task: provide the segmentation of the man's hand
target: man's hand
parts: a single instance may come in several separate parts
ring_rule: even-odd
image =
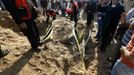
[[[20,25],[19,23],[19,27],[22,29],[26,29],[27,27],[25,23],[21,23]]]
[[[134,55],[131,55],[131,52],[127,50],[127,48],[123,46],[122,46],[120,50],[121,50],[121,52],[122,56],[126,58],[132,63],[134,63]]]
[[[130,55],[130,53],[125,46],[123,46],[120,48],[121,54],[125,57],[129,57]]]
[[[122,51],[126,49],[126,47],[125,46],[121,46],[120,50]]]

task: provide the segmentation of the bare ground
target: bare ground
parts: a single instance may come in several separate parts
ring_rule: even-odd
[[[85,60],[86,72],[83,68],[83,63],[80,58],[78,50],[76,46],[77,45],[71,45],[64,42],[69,42],[66,40],[68,37],[68,36],[71,32],[71,24],[69,20],[64,18],[60,17],[52,23],[54,25],[53,32],[51,37],[43,46],[43,50],[40,52],[34,52],[30,50],[30,45],[27,39],[20,31],[16,24],[15,24],[10,16],[7,16],[7,13],[0,13],[1,14],[0,17],[0,45],[1,45],[3,49],[9,49],[10,51],[10,53],[6,56],[4,58],[0,59],[0,75],[110,75],[110,70],[109,66],[111,65],[107,59],[110,55],[111,56],[113,57],[116,51],[116,41],[113,41],[111,45],[108,46],[107,52],[103,53],[100,52],[98,47],[99,47],[94,38],[93,37],[95,36],[96,32],[96,28],[95,24],[94,27],[92,31],[93,32],[91,38],[86,47],[86,55],[87,59]],[[44,23],[44,19],[45,20],[42,16],[38,21],[39,22],[38,26],[40,30],[41,36],[45,33],[46,28],[48,24]],[[85,21],[81,20],[79,21],[79,25],[85,25]]]

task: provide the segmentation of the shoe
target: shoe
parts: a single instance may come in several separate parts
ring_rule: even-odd
[[[44,41],[40,41],[38,45],[41,46],[44,44]]]
[[[2,58],[8,54],[9,52],[9,50],[0,50],[0,58]]]

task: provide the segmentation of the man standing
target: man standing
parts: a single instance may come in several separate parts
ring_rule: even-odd
[[[102,36],[104,29],[104,20],[106,9],[106,7],[105,0],[100,0],[98,4],[97,5],[97,9],[98,13],[97,11],[98,17],[97,18],[98,28],[96,36],[95,36],[97,40],[99,40],[103,37]]]
[[[47,19],[46,21],[48,24],[49,20],[49,19],[52,15],[54,21],[56,18],[56,4],[54,0],[50,0],[47,5],[47,9],[46,14],[47,12]]]
[[[71,10],[72,10],[71,17],[70,19],[72,19],[70,20],[75,22],[75,27],[77,25],[78,19],[78,6],[77,2],[76,2],[73,0],[70,1],[72,7]]]
[[[43,14],[45,17],[45,15],[47,8],[48,0],[40,0],[42,8],[43,8]]]
[[[88,2],[85,10],[87,14],[87,25],[89,25],[90,26],[92,21],[94,18],[95,7],[94,6],[94,1],[92,0]]]
[[[34,21],[37,17],[37,15],[34,4],[36,4],[31,2],[32,0],[27,1],[27,0],[25,1],[29,2],[27,6],[27,7],[25,7],[23,10],[23,7],[18,7],[19,5],[24,6],[24,3],[25,5],[26,6],[26,4],[25,4],[26,2],[22,3],[19,1],[18,2],[20,2],[20,4],[18,3],[17,5],[16,1],[17,2],[17,0],[2,0],[3,3],[5,7],[10,13],[15,22],[19,27],[24,34],[26,36],[27,36],[28,39],[31,45],[33,51],[34,50],[42,50],[38,48],[39,44],[40,44],[40,40],[38,28],[37,29],[36,22]],[[27,18],[25,17],[21,17],[24,16],[28,16]],[[22,0],[24,1],[26,0]],[[25,10],[26,9],[28,10]]]
[[[134,33],[131,38],[131,39],[127,45],[128,46],[122,46],[120,50],[121,52],[121,56],[119,60],[117,60],[113,68],[112,67],[111,75],[133,75],[134,73]],[[134,20],[131,24],[133,31],[134,29]]]
[[[112,40],[115,32],[120,19],[122,14],[125,12],[124,8],[120,3],[118,0],[111,0],[111,1],[107,7],[104,21],[104,26],[105,26],[103,35],[102,36],[101,48],[100,49],[103,53],[105,51],[108,44],[110,44],[110,43]]]

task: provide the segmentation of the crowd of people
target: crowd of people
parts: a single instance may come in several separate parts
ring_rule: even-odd
[[[97,33],[95,37],[98,40],[96,41],[100,41],[100,50],[101,52],[105,52],[107,50],[107,46],[110,44],[113,39],[116,39],[119,44],[120,42],[120,45],[118,46],[116,55],[113,62],[112,68],[111,75],[134,75],[134,28],[134,1],[132,0],[131,0],[132,2],[131,8],[128,12],[126,11],[125,10],[125,6],[123,5],[124,1],[125,0],[88,0],[90,1],[82,0],[0,0],[0,10],[3,11],[7,10],[13,18],[15,22],[24,34],[28,39],[31,45],[32,49],[33,50],[38,51],[42,50],[38,47],[44,43],[42,42],[41,41],[39,35],[39,31],[36,25],[36,21],[35,20],[38,16],[38,14],[42,14],[42,16],[46,16],[47,17],[46,22],[48,23],[51,16],[54,21],[56,19],[57,15],[61,15],[63,17],[70,17],[70,20],[75,22],[75,27],[77,26],[79,18],[81,18],[81,14],[83,8],[85,13],[87,13],[87,26],[90,26],[94,20],[94,14],[97,14],[97,22],[98,24]],[[9,51],[7,50],[2,50],[0,46],[0,57],[2,57],[9,53]]]

